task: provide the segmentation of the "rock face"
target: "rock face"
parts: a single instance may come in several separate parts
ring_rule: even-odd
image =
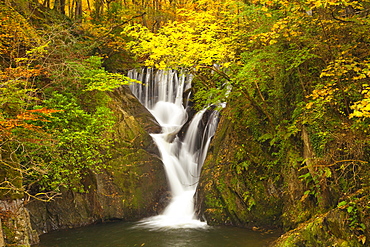
[[[199,216],[204,218],[210,224],[216,225],[223,224],[232,225],[241,227],[268,226],[280,226],[279,217],[282,211],[282,203],[281,192],[277,189],[276,184],[272,177],[267,177],[261,178],[264,171],[255,166],[248,167],[248,173],[244,169],[239,171],[236,167],[241,161],[235,159],[239,150],[236,148],[240,140],[247,140],[234,127],[231,121],[222,117],[220,121],[214,138],[210,146],[207,158],[203,166],[200,181],[197,192],[197,209]]]
[[[370,228],[369,186],[365,182],[362,188],[353,193],[340,194],[332,189],[329,198],[327,190],[321,190],[321,194],[311,195],[312,187],[305,179],[307,173],[301,165],[294,162],[292,157],[302,157],[302,160],[309,158],[309,141],[303,128],[301,132],[302,136],[301,140],[295,140],[286,154],[286,159],[284,163],[275,162],[269,155],[269,151],[264,150],[260,144],[256,142],[247,126],[241,126],[226,117],[222,117],[203,166],[196,197],[198,215],[203,218],[211,225],[231,225],[256,229],[266,229],[277,228],[287,232],[271,245],[280,246],[369,246]],[[223,109],[223,116],[227,115],[230,109]],[[362,177],[363,181],[367,181],[367,177]]]
[[[16,200],[4,201],[0,201],[1,223],[0,242],[0,246],[5,246],[5,242],[8,245],[24,246],[28,246],[30,243],[34,243],[38,242],[38,236],[36,232],[31,227],[30,220],[30,216],[28,210],[24,206],[24,201],[20,199],[14,199]]]
[[[281,236],[278,240],[273,243],[273,246],[277,247],[294,246],[305,246],[320,247],[333,246],[352,247],[369,246],[366,240],[366,236],[361,234],[356,237],[348,225],[348,216],[345,211],[338,209],[334,209],[323,214],[319,214],[315,217],[299,225],[297,228],[290,231]]]
[[[106,170],[99,174],[90,174],[83,182],[89,193],[80,193],[69,191],[64,191],[62,197],[48,203],[37,201],[30,202],[26,206],[30,213],[32,225],[39,235],[52,230],[82,226],[97,222],[115,219],[128,220],[133,220],[159,213],[165,206],[168,187],[163,166],[159,158],[157,149],[148,133],[159,132],[160,128],[151,115],[136,99],[127,88],[122,87],[111,93],[111,107],[117,118],[117,122],[113,136],[115,143],[115,150]]]

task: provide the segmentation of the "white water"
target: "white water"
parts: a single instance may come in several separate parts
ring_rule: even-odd
[[[131,91],[152,114],[156,119],[162,128],[162,133],[158,134],[151,134],[159,149],[166,172],[172,194],[172,198],[170,203],[161,215],[149,218],[142,221],[142,225],[153,227],[192,228],[206,227],[206,223],[200,221],[195,217],[194,204],[193,198],[195,193],[202,165],[205,159],[208,146],[217,126],[218,116],[218,112],[214,111],[210,116],[207,124],[202,124],[203,117],[207,110],[205,109],[199,112],[192,118],[182,141],[177,135],[185,123],[187,122],[188,116],[183,100],[183,95],[185,91],[191,87],[191,76],[182,75],[178,76],[177,72],[173,71],[158,71],[154,77],[152,69],[145,69],[140,73],[134,71],[130,71],[128,76],[144,83],[142,84],[135,83],[130,86]]]

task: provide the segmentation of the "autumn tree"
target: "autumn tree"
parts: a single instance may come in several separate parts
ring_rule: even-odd
[[[0,188],[3,198],[23,197],[50,200],[63,188],[83,192],[89,190],[80,182],[88,172],[97,173],[104,169],[104,161],[110,157],[112,142],[108,137],[114,121],[111,111],[108,107],[109,98],[105,92],[127,83],[127,77],[120,74],[110,73],[102,67],[102,57],[91,56],[92,45],[81,48],[85,43],[72,33],[72,27],[60,23],[44,25],[42,31],[36,31],[31,24],[13,9],[2,4],[1,18],[4,24],[1,28],[1,53],[2,59],[0,77],[0,106],[0,131],[1,173]]]

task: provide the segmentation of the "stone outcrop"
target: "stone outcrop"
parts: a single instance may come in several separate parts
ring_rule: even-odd
[[[281,163],[274,160],[269,150],[265,148],[253,138],[253,133],[249,131],[248,126],[241,126],[236,122],[226,117],[222,117],[209,150],[208,155],[203,167],[196,197],[198,215],[212,225],[231,225],[269,232],[274,229],[286,232],[271,246],[369,246],[369,230],[370,225],[369,192],[368,184],[363,183],[363,187],[354,193],[348,193],[341,195],[333,190],[329,198],[327,191],[320,188],[322,193],[313,195],[312,185],[305,180],[306,171],[302,164],[294,162],[294,157],[303,157],[302,160],[312,158],[313,154],[309,152],[309,137],[305,130],[301,130],[303,140],[295,140],[285,154],[287,158]],[[225,108],[222,114],[227,116],[231,109]],[[362,177],[363,181],[368,181],[366,177]],[[307,166],[315,166],[308,162]],[[324,177],[321,181],[331,177]]]
[[[34,243],[38,242],[38,235],[35,230],[32,229],[30,222],[30,217],[29,212],[24,206],[24,201],[21,199],[16,199],[7,201],[5,200],[0,201],[1,223],[0,246],[10,246],[14,245],[19,246],[29,246],[30,243]]]
[[[196,196],[197,205],[197,210],[200,217],[205,219],[209,224],[216,225],[224,224],[250,228],[258,226],[271,227],[277,227],[281,224],[279,220],[282,210],[282,204],[281,191],[277,190],[276,183],[272,177],[265,176],[261,179],[263,171],[256,166],[252,165],[241,170],[235,168],[242,162],[235,159],[239,150],[235,148],[240,140],[248,142],[248,137],[242,135],[234,127],[231,121],[227,118],[221,117],[216,134],[210,146],[207,158],[203,166],[199,185]],[[249,169],[248,173],[244,169]]]
[[[108,162],[108,168],[101,173],[87,175],[83,182],[88,191],[87,193],[79,193],[71,191],[64,191],[61,197],[51,202],[32,201],[26,205],[31,217],[32,228],[40,234],[59,229],[77,227],[99,222],[117,219],[122,220],[134,220],[159,213],[164,207],[167,201],[168,187],[162,163],[159,158],[157,149],[148,133],[160,132],[160,128],[152,116],[136,99],[130,92],[128,88],[122,87],[111,93],[112,101],[110,105],[115,114],[117,121],[113,135],[115,142],[112,159]]]

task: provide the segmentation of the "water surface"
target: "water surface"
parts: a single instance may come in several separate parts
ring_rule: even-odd
[[[259,247],[268,246],[268,243],[277,237],[276,234],[263,234],[245,229],[230,227],[214,227],[190,228],[171,228],[167,227],[157,228],[150,228],[144,226],[139,223],[115,222],[100,224],[74,229],[58,231],[42,235],[39,247],[108,247],[141,246],[166,247],[239,247]]]

